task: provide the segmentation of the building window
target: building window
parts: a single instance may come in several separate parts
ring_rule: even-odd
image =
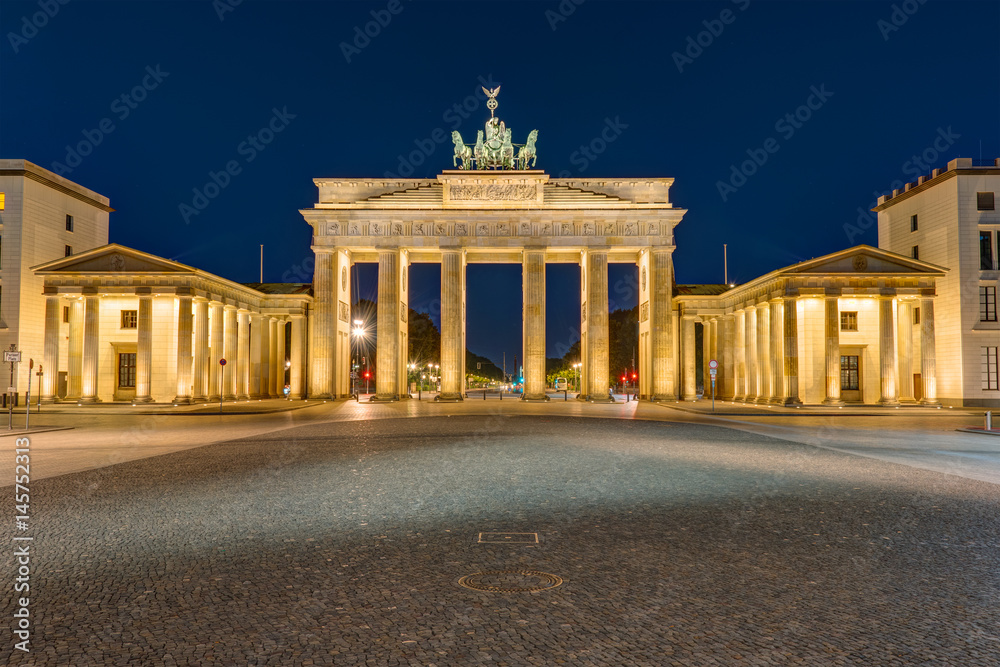
[[[920,322],[920,307],[916,307],[912,310],[914,310],[914,324],[919,326]]]
[[[858,331],[858,325],[857,312],[844,311],[840,313],[840,327],[842,331]]]
[[[859,391],[859,357],[856,355],[846,355],[841,357],[841,390]]]
[[[65,256],[68,257],[72,255],[73,254],[72,247],[69,245],[65,245]]]
[[[1000,389],[1000,378],[998,378],[998,350],[999,348],[995,346],[985,346],[981,348],[981,361],[982,389],[987,390],[996,390]]]
[[[997,321],[996,301],[996,286],[979,286],[980,322],[993,322]]]
[[[69,323],[70,313],[70,306],[63,306],[62,319],[63,323]]]
[[[137,329],[137,310],[121,310],[121,329]]]
[[[136,353],[119,353],[118,358],[118,388],[129,388],[134,389],[136,385]]]
[[[980,270],[994,270],[992,232],[988,231],[980,231],[979,235],[980,247]]]
[[[913,214],[910,219],[911,227],[911,232],[914,232],[918,230],[918,214]]]
[[[68,214],[66,216],[66,231],[73,232],[74,230],[74,219],[72,215]]]
[[[911,249],[911,257],[914,259],[919,259],[919,248],[917,245],[913,245]]]
[[[982,211],[990,211],[995,210],[994,192],[977,192],[977,210]]]

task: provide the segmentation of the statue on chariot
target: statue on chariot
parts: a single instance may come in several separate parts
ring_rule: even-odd
[[[506,127],[504,122],[495,117],[494,112],[498,105],[496,97],[500,90],[499,86],[491,90],[483,87],[491,117],[485,124],[485,129],[477,132],[476,143],[472,146],[465,144],[461,135],[457,130],[452,132],[454,147],[453,165],[464,170],[479,169],[524,170],[534,166],[537,158],[536,151],[537,130],[530,131],[526,144],[513,143],[513,131]]]

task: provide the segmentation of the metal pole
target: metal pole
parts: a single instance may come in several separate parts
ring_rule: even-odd
[[[728,284],[728,267],[727,248],[727,244],[724,244],[724,281],[727,286]]]
[[[260,282],[262,285],[263,281],[263,244],[261,244],[260,247]]]
[[[28,430],[29,426],[30,408],[30,399],[31,377],[31,368],[29,368],[28,381],[26,396],[26,413],[25,430]]]
[[[712,410],[714,413],[715,409],[715,379],[714,376],[711,380],[712,396]]]

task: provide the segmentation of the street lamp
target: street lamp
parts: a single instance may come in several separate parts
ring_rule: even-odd
[[[355,340],[356,350],[360,350],[361,341],[365,336],[366,334],[363,320],[357,319],[353,321],[355,326],[352,332]],[[358,381],[357,372],[353,367],[356,366],[356,354],[355,356],[355,364],[352,364],[352,379],[354,387],[354,394],[358,395]]]
[[[583,363],[576,363],[572,365],[576,372],[576,389],[579,394],[580,391],[580,369]]]

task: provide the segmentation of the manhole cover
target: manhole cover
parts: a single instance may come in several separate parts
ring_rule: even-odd
[[[564,581],[559,577],[545,572],[522,570],[503,570],[479,572],[461,577],[457,582],[462,586],[473,590],[497,593],[520,592],[531,592],[549,589],[559,586]]]

